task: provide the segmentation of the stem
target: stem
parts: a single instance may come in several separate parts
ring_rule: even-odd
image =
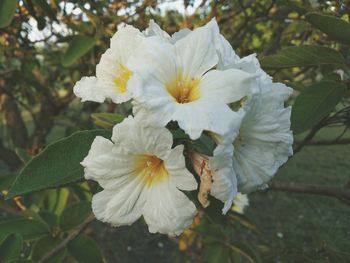
[[[61,243],[46,254],[44,255],[38,263],[42,263],[46,262],[55,255],[66,247],[67,244],[74,239],[81,233],[82,233],[89,224],[93,221],[95,217],[91,214],[81,225],[67,236]]]
[[[271,182],[268,187],[267,190],[286,192],[297,193],[309,194],[327,196],[339,199],[343,201],[346,200],[350,201],[350,187],[344,186],[329,186],[301,184],[293,183],[275,182]]]

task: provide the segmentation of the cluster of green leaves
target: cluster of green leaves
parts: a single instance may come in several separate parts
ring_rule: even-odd
[[[86,155],[95,136],[110,136],[110,132],[102,130],[91,130],[89,131],[82,131],[48,145],[42,152],[30,160],[18,175],[6,197],[11,198],[18,195],[26,195],[23,197],[31,199],[29,210],[25,210],[20,218],[0,222],[0,251],[7,251],[0,254],[1,262],[17,262],[13,259],[27,258],[27,262],[36,262],[42,259],[51,251],[61,244],[73,233],[79,231],[91,215],[91,191],[87,183],[71,185],[71,189],[62,186],[83,179],[83,169],[79,164]],[[99,247],[95,241],[86,235],[81,234],[71,239],[58,253],[50,257],[47,262],[60,262],[69,255],[79,262],[103,262],[103,257]],[[30,242],[30,251],[23,255],[23,241]],[[75,202],[67,207],[68,199],[72,198],[70,190],[74,193]],[[51,189],[45,192],[33,193],[40,190]]]
[[[295,134],[302,133],[316,126],[319,129],[327,125],[327,118],[331,118],[338,104],[348,98],[349,94],[349,59],[348,48],[350,36],[350,24],[337,17],[333,16],[316,13],[306,13],[305,20],[324,33],[331,39],[340,43],[335,46],[343,45],[347,46],[343,55],[338,49],[315,45],[305,45],[289,47],[285,48],[273,55],[262,58],[261,62],[263,67],[267,69],[277,69],[277,70],[296,67],[302,68],[317,67],[323,67],[324,71],[322,79],[309,85],[302,89],[295,101],[292,110],[292,129]],[[336,70],[340,70],[341,73],[336,74]]]

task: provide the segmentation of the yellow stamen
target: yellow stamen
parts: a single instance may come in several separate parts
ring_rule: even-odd
[[[116,89],[118,93],[123,93],[127,91],[127,83],[132,74],[132,71],[125,66],[124,65],[120,65],[119,67],[119,71],[118,71],[114,80],[115,86],[116,84]]]
[[[168,172],[165,167],[164,162],[163,160],[153,155],[149,155],[145,154],[144,155],[140,155],[137,157],[136,166],[136,173],[147,186],[149,187],[165,179],[169,176]]]
[[[199,86],[200,80],[195,78],[184,77],[182,74],[178,74],[173,80],[166,85],[167,90],[177,102],[182,104],[192,102],[199,99],[200,97],[200,93]]]

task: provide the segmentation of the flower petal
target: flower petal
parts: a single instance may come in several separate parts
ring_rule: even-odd
[[[144,219],[148,225],[150,233],[155,233],[157,232],[170,235],[179,235],[192,224],[192,221],[197,212],[195,205],[186,197],[186,195],[168,182],[158,184],[158,185],[150,189],[147,194],[147,201],[143,211]]]
[[[93,212],[98,220],[112,224],[113,226],[128,225],[132,224],[134,222],[142,215],[142,211],[146,200],[145,194],[143,190],[144,185],[135,177],[134,179],[127,184],[120,187],[116,189],[110,190],[104,190],[94,195],[92,201],[92,208]]]
[[[139,46],[138,51],[128,62],[129,68],[134,72],[138,72],[144,79],[153,78],[164,85],[168,83],[170,78],[177,75],[176,60],[175,51],[173,45],[169,43],[163,41],[157,36],[155,36],[146,38],[141,41]]]
[[[144,31],[144,35],[148,37],[153,36],[157,36],[163,41],[168,42],[170,41],[170,37],[168,33],[167,32],[162,30],[159,26],[159,25],[155,23],[153,19],[151,19],[149,23],[149,27]]]
[[[137,29],[132,26],[128,25],[125,25],[118,29],[118,30],[113,36],[111,39],[110,46],[111,50],[115,53],[116,59],[119,63],[126,65],[130,57],[135,51],[140,42],[144,37],[142,33]]]
[[[233,160],[238,179],[239,191],[244,193],[248,193],[256,189],[264,186],[273,176],[281,165],[286,162],[293,152],[292,148],[293,136],[290,130],[290,122],[291,108],[284,108],[280,105],[283,100],[284,96],[277,98],[270,92],[259,94],[255,95],[250,103],[245,107],[247,112],[242,122],[239,135],[239,141],[235,142],[235,150]]]
[[[115,143],[117,147],[121,147],[127,150],[130,154],[153,154],[162,159],[164,159],[168,154],[171,148],[173,141],[172,135],[167,129],[163,127],[155,128],[151,127],[147,127],[136,120],[131,116],[127,117],[129,118],[124,119],[122,123],[116,125],[113,129],[112,139]]]
[[[206,73],[203,77],[201,81],[200,88],[201,95],[205,98],[209,98],[227,103],[231,103],[239,100],[251,93],[252,80],[256,77],[243,71],[235,69],[229,69],[224,71],[212,70]]]
[[[196,29],[181,39],[175,42],[175,47],[178,67],[182,70],[182,74],[187,77],[199,77],[207,71],[212,68],[216,65],[218,61],[218,57],[214,45],[214,38],[212,30],[209,28],[201,27]]]
[[[223,214],[226,214],[231,207],[234,199],[237,193],[237,182],[236,175],[233,169],[232,160],[232,155],[233,149],[232,145],[228,145],[225,147],[217,147],[214,152],[214,156],[209,158],[209,164],[210,168],[213,172],[213,182],[211,190],[211,195],[223,202],[225,204],[222,210]]]
[[[76,83],[73,89],[75,95],[83,100],[82,101],[82,102],[87,101],[92,101],[101,103],[104,102],[105,98],[106,98],[105,93],[103,87],[96,77],[83,77],[81,80]]]
[[[194,140],[199,138],[203,130],[211,131],[220,135],[228,134],[231,127],[231,123],[236,121],[236,119],[241,117],[237,113],[233,112],[227,105],[219,101],[214,101],[206,99],[202,99],[190,103],[179,105],[179,107],[176,107],[176,111],[173,113],[172,120],[177,121],[180,127]]]
[[[170,180],[176,187],[182,190],[190,191],[192,190],[196,190],[198,185],[193,175],[187,170],[185,162],[185,159],[183,155],[184,146],[182,145],[178,145],[178,146],[173,149],[172,149],[167,158],[165,164],[167,169],[171,176]]]

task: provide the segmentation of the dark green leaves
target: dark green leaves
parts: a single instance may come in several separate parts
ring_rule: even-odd
[[[80,235],[68,244],[68,249],[69,253],[73,256],[74,259],[81,263],[102,263],[104,262],[102,254],[96,242],[92,239],[86,236],[82,235]]]
[[[95,44],[96,43],[96,39],[95,38],[83,35],[78,35],[73,37],[66,52],[63,56],[61,62],[64,67],[67,67],[71,65],[82,56],[88,52]]]
[[[330,113],[339,102],[344,95],[346,91],[346,86],[338,82],[326,80],[319,83],[315,84],[308,88],[304,91],[298,96],[292,109],[292,114],[291,118],[292,124],[292,129],[294,133],[299,133],[304,131],[310,128]]]
[[[59,245],[62,241],[61,239],[56,237],[56,238],[53,237],[48,235],[43,237],[39,240],[36,243],[33,249],[31,258],[37,262],[53,249]],[[64,250],[59,253],[53,256],[47,261],[44,262],[51,263],[62,263],[66,253],[66,250]]]
[[[83,178],[83,167],[79,164],[87,154],[94,139],[97,135],[108,137],[110,136],[109,132],[101,130],[92,130],[90,131],[79,131],[70,136],[57,141],[48,146],[38,155],[31,160],[27,164],[19,174],[7,197],[10,198],[19,195],[48,188],[56,187],[76,181]]]
[[[0,3],[0,28],[3,28],[9,25],[11,22],[15,13],[18,2],[17,0],[1,0]]]
[[[39,8],[51,19],[54,20],[56,20],[56,14],[55,12],[47,2],[47,0],[34,0],[34,1]]]
[[[306,20],[314,26],[329,36],[330,38],[338,41],[345,44],[350,45],[350,24],[341,19],[334,16],[325,15],[316,13],[310,13],[306,15]]]
[[[277,54],[265,57],[261,59],[261,64],[263,68],[268,69],[276,69],[296,67],[315,66],[325,65],[332,64],[343,64],[345,61],[343,56],[337,51],[333,49],[327,47],[315,46],[300,46],[298,47],[289,47],[281,50]]]
[[[1,262],[6,262],[19,258],[21,250],[22,250],[23,240],[21,235],[17,234],[11,234],[6,237],[6,238],[2,243],[0,246],[0,256]]]
[[[14,220],[4,221],[0,223],[0,240],[2,240],[7,236],[10,234],[15,233],[20,234],[23,238],[25,240],[30,240],[38,238],[48,234],[49,230],[47,225],[46,224],[36,220],[30,219],[16,219]]]
[[[95,124],[96,125],[102,128],[109,129],[107,130],[112,130],[113,126],[123,121],[124,117],[118,114],[114,113],[93,113],[95,114],[91,114],[92,119]]]
[[[91,213],[91,203],[86,201],[82,201],[82,202],[77,203],[70,206],[65,209],[62,213],[60,219],[59,224],[62,230],[67,231],[68,231],[82,224]]]

